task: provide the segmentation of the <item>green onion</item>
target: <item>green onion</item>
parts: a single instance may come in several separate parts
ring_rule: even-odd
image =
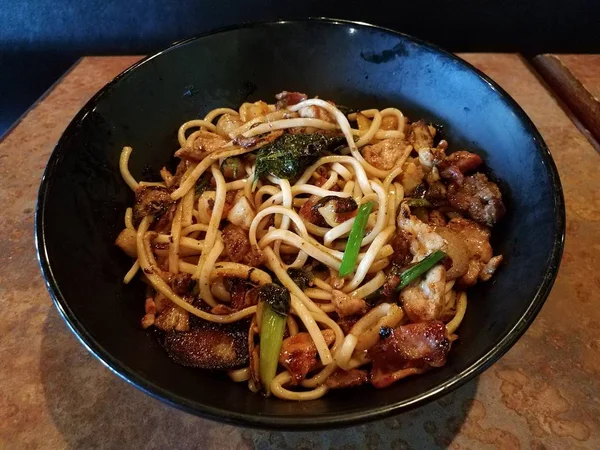
[[[238,179],[238,174],[242,168],[242,164],[240,158],[236,157],[230,157],[225,159],[221,165],[221,170],[226,178],[233,179]]]
[[[373,206],[373,202],[368,202],[360,206],[356,217],[350,232],[346,247],[339,270],[339,277],[345,277],[354,271],[363,238],[365,234],[365,229]]]
[[[443,251],[437,250],[426,257],[422,260],[403,271],[400,276],[401,280],[397,287],[395,289],[396,293],[411,283],[420,276],[427,272],[429,270],[445,257],[446,255]]]
[[[443,251],[437,250],[426,257],[421,261],[412,265],[404,270],[399,274],[400,280],[399,284],[395,287],[395,292],[400,292],[400,291],[429,270],[445,257],[447,256]],[[383,296],[383,288],[380,288],[366,297],[365,300],[371,302]]]
[[[267,284],[259,288],[258,295],[259,300],[263,302],[260,336],[260,346],[259,369],[261,383],[264,387],[267,395],[270,395],[270,385],[276,374],[286,323],[286,319],[289,311],[291,301],[289,292],[283,287],[273,284]]]

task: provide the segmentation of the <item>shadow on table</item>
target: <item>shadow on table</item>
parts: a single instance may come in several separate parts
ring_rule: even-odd
[[[194,448],[245,449],[319,449],[323,448],[356,449],[377,449],[381,448],[404,449],[445,448],[451,443],[464,422],[477,389],[477,379],[439,400],[407,413],[388,419],[346,429],[314,432],[273,432],[223,425],[184,413],[155,400],[129,385],[113,374],[84,349],[64,323],[54,308],[47,316],[42,343],[40,367],[48,412],[68,447],[73,449],[86,448],[114,449],[121,448],[157,449],[170,447],[180,449]]]

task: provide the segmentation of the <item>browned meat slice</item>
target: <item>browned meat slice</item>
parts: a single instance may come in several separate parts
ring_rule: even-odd
[[[375,167],[384,170],[389,170],[393,168],[399,158],[405,150],[408,144],[404,139],[396,138],[391,138],[380,141],[376,144],[365,146],[362,152],[364,159]]]
[[[454,166],[459,169],[461,173],[465,174],[473,171],[483,164],[483,161],[479,155],[466,151],[456,151],[448,156],[437,165],[440,171],[440,175],[444,178],[444,170],[451,166]]]
[[[158,328],[164,331],[170,331],[174,330],[179,331],[185,331],[189,330],[189,313],[178,306],[167,300],[165,305],[159,305],[161,306],[156,308],[159,314],[154,321],[154,325]]]
[[[196,282],[192,278],[191,274],[185,273],[181,273],[177,274],[170,274],[170,284],[173,291],[178,295],[183,296],[187,294],[190,294],[193,289]]]
[[[303,93],[295,92],[282,91],[282,92],[276,95],[277,103],[277,109],[284,109],[288,107],[299,103],[308,99],[307,95]]]
[[[176,363],[186,366],[205,369],[232,369],[247,364],[249,359],[248,354],[248,332],[238,325],[218,325],[202,321],[200,326],[185,332],[173,332],[165,334],[163,345],[169,355]]]
[[[261,250],[257,248],[253,248],[250,242],[246,231],[236,225],[228,224],[224,229],[222,234],[225,250],[231,261],[236,262],[241,262],[256,267],[264,262],[264,256]]]
[[[335,119],[331,116],[327,110],[315,105],[308,106],[301,108],[298,112],[299,116],[303,118],[311,118],[318,119],[332,123],[336,123]]]
[[[398,227],[390,239],[389,243],[392,247],[394,251],[392,258],[392,262],[398,266],[402,266],[411,262],[413,256],[410,251],[410,242],[411,238],[409,234]]]
[[[447,223],[446,219],[443,213],[438,210],[433,209],[435,210],[430,210],[428,214],[428,223],[432,226],[437,227],[441,227],[446,225]]]
[[[325,383],[328,388],[333,389],[353,387],[368,383],[369,379],[368,373],[366,370],[352,369],[348,371],[338,369],[327,379]]]
[[[430,182],[425,195],[425,199],[427,200],[435,207],[443,205],[447,203],[446,197],[447,195],[447,190],[445,185],[440,181]]]
[[[152,215],[158,218],[166,212],[174,202],[170,196],[170,190],[166,188],[158,186],[141,186],[137,188],[135,195],[135,202],[133,210],[133,218],[135,223],[139,223],[144,216]]]
[[[431,367],[440,367],[444,365],[451,345],[446,328],[443,322],[437,321],[422,322],[400,326],[394,329],[386,329],[388,337],[382,337],[379,342],[368,351],[369,356],[372,361],[371,382],[376,388],[383,388],[406,376],[423,372]]]
[[[308,222],[317,225],[323,226],[324,221],[321,215],[312,207],[319,201],[319,197],[313,195],[303,204],[299,211],[299,215]]]
[[[174,156],[184,159],[196,161],[201,161],[208,154],[217,150],[227,143],[227,140],[215,133],[207,131],[200,131],[198,137],[188,146],[183,147],[176,152]]]
[[[454,218],[447,223],[447,228],[458,234],[460,238],[467,248],[471,259],[478,259],[486,263],[492,258],[492,248],[489,242],[491,234],[490,229],[480,224],[468,219],[460,218]]]
[[[500,220],[505,215],[505,207],[502,201],[502,195],[497,185],[489,180],[484,174],[477,173],[473,175],[465,177],[464,181],[461,186],[453,182],[448,188],[448,201],[451,206],[460,211],[466,213],[474,220],[485,225],[492,226]]]
[[[284,340],[282,344],[279,360],[280,364],[288,370],[292,377],[291,384],[296,384],[303,380],[306,376],[317,364],[317,349],[309,333],[305,332],[301,332]],[[333,330],[328,329],[322,331],[325,340],[328,346],[334,341],[335,337]]]
[[[353,316],[348,316],[342,317],[337,320],[336,321],[344,333],[345,334],[349,334],[352,328],[360,318],[362,316],[355,315]]]
[[[337,290],[332,290],[332,302],[339,317],[351,316],[358,314],[364,314],[368,308],[364,299],[356,297],[354,297]]]
[[[243,279],[237,278],[228,278],[226,284],[226,285],[231,297],[231,307],[235,310],[239,310],[258,304],[258,299],[257,290],[254,286]]]
[[[425,148],[433,148],[433,136],[430,127],[422,120],[418,120],[420,121],[415,122],[410,125],[410,130],[408,134],[408,138],[409,142],[415,150],[419,150]]]
[[[234,143],[248,149],[256,150],[272,142],[283,134],[283,130],[278,130],[269,133],[257,136],[248,137],[238,136],[234,139]]]

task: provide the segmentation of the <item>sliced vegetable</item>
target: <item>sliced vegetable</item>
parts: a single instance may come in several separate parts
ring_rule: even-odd
[[[344,137],[328,136],[319,133],[305,134],[287,134],[287,133],[259,149],[257,153],[255,175],[255,183],[260,179],[265,179],[268,175],[272,175],[285,179],[291,179],[299,175],[304,169],[317,160],[324,151],[334,149],[344,142]]]
[[[443,251],[437,250],[429,255],[419,262],[412,265],[405,269],[399,275],[400,281],[393,291],[399,292],[419,277],[425,273],[447,256]],[[383,296],[383,288],[380,288],[365,298],[366,301],[373,301]]]
[[[260,346],[259,369],[261,383],[264,387],[267,395],[270,395],[270,385],[276,373],[280,353],[286,324],[286,319],[289,312],[291,299],[287,289],[275,284],[267,284],[262,286],[258,290],[258,295],[259,301],[263,302],[260,335]]]
[[[406,199],[403,203],[410,207],[430,207],[432,206],[430,202],[427,199],[423,198],[409,198],[411,199]]]
[[[356,263],[368,220],[370,214],[373,206],[373,202],[367,202],[359,207],[359,209],[348,238],[346,249],[343,256],[339,271],[339,276],[343,277],[348,275],[354,271]]]

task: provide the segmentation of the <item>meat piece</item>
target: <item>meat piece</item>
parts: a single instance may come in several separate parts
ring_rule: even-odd
[[[313,207],[319,199],[319,197],[314,195],[309,197],[307,201],[303,204],[298,213],[304,219],[308,222],[316,225],[323,226],[324,220],[317,210],[314,210]]]
[[[425,175],[425,174],[420,164],[416,163],[413,161],[409,161],[404,165],[404,169],[401,178],[401,182],[404,190],[405,196],[409,196],[414,195],[414,192],[421,184]]]
[[[167,300],[169,302],[165,305],[157,305],[157,309],[160,313],[153,323],[158,328],[164,331],[170,331],[174,330],[179,331],[185,331],[189,330],[189,313],[180,307]]]
[[[399,228],[409,237],[410,243],[410,249],[413,256],[412,262],[418,262],[434,251],[439,250],[445,251],[447,246],[446,242],[436,233],[433,227],[421,221],[415,216],[410,214],[408,207],[402,207],[398,215],[397,222]]]
[[[216,192],[212,190],[202,192],[198,202],[198,208],[200,223],[209,224],[215,204]],[[230,212],[235,205],[237,191],[227,191],[223,208],[221,219],[227,218]]]
[[[257,248],[253,248],[251,245],[246,231],[236,225],[228,224],[224,229],[222,233],[222,237],[224,244],[225,250],[231,261],[239,263],[241,262],[255,267],[261,264],[265,260],[261,250]]]
[[[366,161],[377,168],[384,170],[390,170],[395,166],[399,158],[404,152],[408,144],[404,139],[396,138],[391,138],[380,141],[376,144],[368,145],[363,148],[362,154]]]
[[[443,213],[438,210],[429,210],[428,216],[429,222],[428,222],[430,226],[436,227],[436,233],[437,231],[437,227],[442,227],[446,225],[447,223],[446,219]]]
[[[364,299],[350,296],[338,290],[332,290],[332,302],[339,317],[343,317],[358,314],[364,314],[367,310],[367,305]]]
[[[499,255],[491,258],[488,262],[480,271],[478,275],[481,281],[488,281],[494,274],[501,263],[503,259],[503,255]]]
[[[239,115],[233,114],[224,114],[218,119],[216,127],[216,131],[218,134],[227,138],[233,132],[244,124]]]
[[[216,306],[212,307],[210,312],[213,314],[218,315],[227,315],[231,314],[236,311],[231,307],[224,304],[217,304]]]
[[[502,201],[501,193],[497,185],[489,180],[484,174],[477,173],[473,175],[465,177],[464,181],[461,186],[453,182],[448,189],[448,201],[451,206],[460,211],[466,213],[474,220],[485,225],[492,226],[500,220],[505,215],[505,207]]]
[[[447,248],[446,253],[452,261],[451,267],[447,270],[446,277],[447,281],[453,280],[462,276],[468,271],[471,255],[460,233],[448,228],[443,224],[441,226],[436,224],[435,229],[436,233],[442,237],[447,243]]]
[[[163,213],[155,224],[154,229],[157,233],[161,233],[166,231],[170,233],[171,224],[175,214],[177,206],[174,202],[169,208]]]
[[[239,109],[240,118],[243,122],[247,122],[258,117],[263,116],[269,113],[269,109],[268,104],[263,101],[258,101],[253,103],[246,102],[241,105]]]
[[[178,274],[171,274],[170,280],[170,284],[173,291],[178,295],[183,296],[190,293],[193,289],[196,282],[192,278],[191,274],[185,273],[180,273]]]
[[[248,332],[243,328],[247,328],[247,322],[243,327],[239,324],[227,325],[215,324],[201,321],[199,327],[185,332],[172,332],[165,335],[163,345],[168,354],[176,363],[186,366],[205,369],[232,369],[248,363]]]
[[[412,259],[412,255],[410,251],[410,235],[401,229],[396,229],[389,242],[392,247],[394,251],[392,258],[392,262],[398,266],[402,266],[408,264]]]
[[[446,279],[446,269],[441,265],[437,265],[428,271],[423,279],[416,281],[402,290],[400,294],[400,300],[404,310],[412,322],[420,322],[434,320],[440,318],[444,305],[444,299]]]
[[[361,317],[361,316],[356,315],[354,316],[349,316],[341,317],[337,320],[336,321],[344,333],[345,334],[349,334],[352,328]]]
[[[208,154],[217,150],[227,143],[228,141],[218,134],[211,132],[202,130],[190,145],[183,147],[176,152],[174,156],[184,159],[195,161],[201,161]]]
[[[277,109],[284,109],[288,107],[299,103],[308,99],[307,95],[303,93],[295,92],[282,91],[282,92],[276,95],[277,103]]]
[[[246,232],[238,226],[229,223],[224,229],[222,233],[222,237],[225,249],[230,260],[234,262],[241,262],[246,254],[250,251],[251,245]]]
[[[447,195],[447,190],[443,183],[439,181],[436,181],[429,184],[428,188],[425,194],[425,199],[429,201],[434,207],[438,207],[447,203],[446,197]]]
[[[417,121],[419,122],[415,122],[410,125],[410,130],[408,134],[408,138],[409,142],[413,147],[417,151],[424,148],[428,149],[433,147],[433,136],[430,127],[422,120]]]
[[[479,155],[466,151],[456,151],[448,156],[437,165],[440,171],[440,175],[445,179],[444,170],[451,166],[456,167],[463,174],[471,172],[475,170],[484,163]]]
[[[471,220],[462,218],[455,218],[450,220],[447,226],[448,229],[458,234],[459,238],[466,245],[470,259],[478,259],[486,263],[492,258],[492,248],[489,242],[491,234],[490,229]]]
[[[243,279],[237,278],[229,278],[227,281],[227,285],[231,298],[231,307],[235,310],[240,310],[257,304],[258,300],[257,289],[250,283]]]
[[[291,385],[297,384],[304,379],[309,372],[317,365],[317,349],[313,341],[308,332],[302,332],[290,337],[283,341],[279,359],[280,364],[284,366],[292,376]],[[335,333],[330,328],[322,331],[325,340],[328,346],[335,340]]]
[[[170,196],[170,190],[166,188],[158,186],[141,186],[137,188],[135,195],[135,203],[133,209],[133,215],[134,223],[139,223],[144,216],[152,215],[158,218],[167,211],[174,202]]]
[[[381,338],[379,342],[367,352],[372,361],[371,382],[376,388],[384,388],[396,381],[409,375],[421,373],[432,367],[440,367],[444,365],[451,345],[446,328],[443,322],[437,320],[404,325],[391,329],[386,338]]]
[[[357,386],[368,383],[369,379],[368,373],[366,370],[352,369],[348,371],[342,369],[338,369],[326,380],[325,385],[331,389],[348,388]]]
[[[358,206],[355,200],[351,197],[326,196],[316,202],[312,208],[314,213],[319,214],[323,218],[317,222],[318,226],[323,226],[327,225],[334,227],[355,216],[357,212]]]
[[[129,256],[133,258],[137,258],[137,234],[135,230],[128,228],[124,228],[121,232],[116,239],[115,244],[125,252]]]
[[[256,150],[272,142],[283,134],[283,130],[278,130],[261,135],[249,137],[247,138],[240,135],[233,140],[235,144],[248,149]]]

